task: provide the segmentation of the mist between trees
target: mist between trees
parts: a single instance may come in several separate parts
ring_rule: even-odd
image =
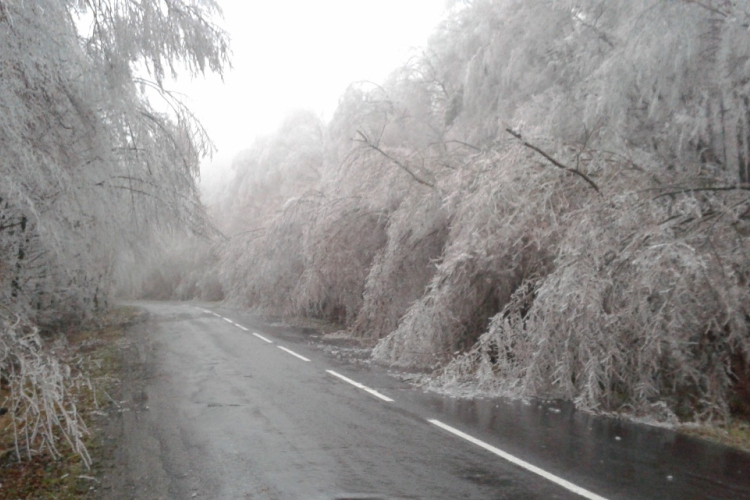
[[[750,215],[748,172],[750,129],[750,5],[745,1],[647,1],[480,0],[456,4],[422,51],[380,84],[352,83],[328,124],[303,111],[289,117],[277,133],[259,140],[234,160],[234,178],[212,201],[213,220],[227,237],[216,244],[221,285],[228,300],[265,314],[314,317],[337,323],[374,346],[373,358],[383,364],[430,371],[436,387],[473,387],[496,394],[567,398],[582,408],[622,412],[664,420],[720,420],[750,413],[749,257]]]
[[[198,196],[195,182],[200,158],[211,150],[210,141],[189,110],[162,87],[163,78],[179,70],[196,75],[208,71],[220,72],[228,62],[228,37],[212,21],[219,12],[213,1],[170,0],[166,2],[42,0],[32,1],[0,0],[0,229],[0,404],[11,414],[18,458],[29,458],[41,450],[58,457],[68,445],[88,466],[89,458],[82,442],[86,429],[69,391],[72,384],[80,385],[81,373],[58,360],[49,349],[49,342],[109,307],[116,266],[138,250],[148,234],[180,231],[206,235],[211,229]],[[153,106],[154,98],[168,105]]]

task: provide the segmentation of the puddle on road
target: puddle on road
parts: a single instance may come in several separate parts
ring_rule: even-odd
[[[467,429],[478,429],[494,437],[494,443],[505,451],[543,467],[549,467],[572,480],[583,477],[611,478],[602,482],[602,491],[639,493],[637,498],[682,499],[689,498],[750,499],[750,454],[663,428],[634,423],[618,418],[598,416],[576,410],[572,403],[497,399],[457,399],[429,393],[423,395],[431,408]]]

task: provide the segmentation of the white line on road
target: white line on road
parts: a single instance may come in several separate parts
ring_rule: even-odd
[[[309,362],[311,361],[307,358],[298,354],[297,353],[282,346],[276,346],[280,349],[304,361]]]
[[[372,389],[346,377],[332,370],[326,370],[326,372],[352,385],[373,395],[387,402],[393,402],[394,400]]]
[[[239,324],[212,311],[205,309],[197,307],[195,308],[206,313],[211,314],[224,320],[245,331],[249,331],[249,329]],[[263,338],[266,342],[272,342],[267,339]]]
[[[268,343],[274,343],[271,340],[259,334],[254,332],[252,335]]]
[[[540,476],[589,500],[606,500],[605,498],[578,486],[520,459],[482,441],[460,431],[437,420],[429,419],[429,422],[490,452],[512,463]]]

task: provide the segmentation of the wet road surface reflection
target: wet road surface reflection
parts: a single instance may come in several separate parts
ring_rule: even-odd
[[[719,499],[733,500],[750,499],[750,454],[721,445],[711,443],[666,429],[577,411],[571,403],[493,399],[472,400],[452,398],[426,393],[424,403],[437,413],[468,430],[473,430],[503,450],[611,499],[651,499],[660,500]]]

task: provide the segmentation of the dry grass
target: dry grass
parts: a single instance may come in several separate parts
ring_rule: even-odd
[[[118,344],[127,325],[139,320],[142,313],[133,308],[122,307],[114,309],[87,327],[72,332],[65,341],[55,342],[56,354],[71,368],[69,381],[66,386],[67,396],[75,405],[78,417],[87,422],[86,433],[80,437],[80,446],[85,447],[87,453],[82,456],[71,447],[64,434],[67,427],[53,427],[50,439],[56,443],[56,451],[52,451],[49,446],[41,446],[41,439],[37,438],[37,447],[32,440],[28,449],[24,449],[20,456],[16,452],[16,440],[14,429],[19,429],[19,422],[13,422],[13,412],[8,412],[0,418],[0,468],[0,484],[3,498],[15,498],[56,499],[67,500],[99,497],[97,489],[102,457],[110,452],[101,432],[109,410],[117,411],[116,404],[113,399],[117,394],[120,354]],[[1,394],[3,405],[8,405],[13,396],[6,385]]]
[[[750,422],[739,420],[733,420],[720,425],[708,425],[692,424],[680,425],[677,429],[681,432],[699,437],[714,442],[740,449],[750,453]]]

